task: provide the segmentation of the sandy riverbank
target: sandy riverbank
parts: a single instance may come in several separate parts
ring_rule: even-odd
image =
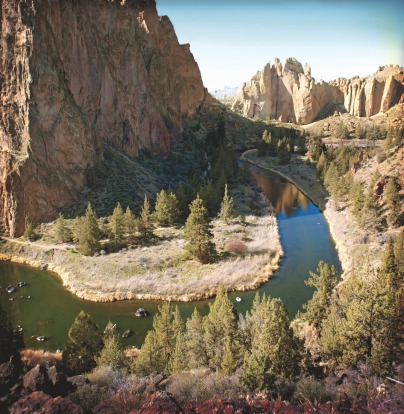
[[[251,150],[244,153],[241,158],[261,168],[277,173],[295,185],[321,209],[328,223],[331,235],[335,243],[344,273],[342,277],[346,277],[353,268],[360,268],[366,263],[376,268],[379,263],[384,241],[378,235],[362,229],[353,218],[346,207],[342,208],[333,201],[328,199],[327,193],[317,178],[316,171],[314,164],[307,164],[304,157],[293,155],[290,164],[286,165],[278,165],[277,158],[271,157],[258,157],[257,150]]]
[[[60,276],[66,289],[83,299],[102,302],[129,299],[188,301],[200,300],[214,296],[219,285],[223,284],[228,291],[244,291],[254,289],[267,282],[278,267],[282,252],[276,219],[263,194],[251,186],[239,186],[232,194],[238,207],[237,213],[244,216],[244,220],[235,219],[229,226],[218,219],[213,221],[214,240],[220,255],[214,263],[203,265],[184,257],[184,228],[160,228],[155,230],[156,240],[151,246],[133,246],[117,253],[101,255],[97,257],[88,257],[78,254],[73,245],[56,248],[52,246],[46,247],[43,242],[4,241],[0,246],[0,260],[9,260],[37,267],[47,264],[47,268]],[[236,240],[244,244],[245,251],[239,254],[227,252],[229,243]],[[254,200],[254,206],[259,214],[253,215],[246,210],[250,200]]]

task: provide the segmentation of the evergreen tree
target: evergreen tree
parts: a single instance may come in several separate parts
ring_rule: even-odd
[[[95,213],[92,208],[90,203],[87,204],[86,214],[84,218],[80,223],[79,236],[78,234],[79,239],[78,243],[79,243],[78,249],[81,254],[89,256],[94,254],[100,247],[100,230],[97,222],[97,218]]]
[[[291,148],[290,143],[287,137],[285,137],[280,141],[278,143],[278,160],[280,165],[284,165],[289,163],[291,158]]]
[[[241,357],[241,345],[238,330],[238,318],[237,313],[233,304],[230,300],[223,286],[219,286],[215,300],[210,306],[209,314],[203,319],[204,329],[204,341],[208,358],[208,364],[211,369],[221,369],[222,364],[225,353],[226,341],[229,340],[231,344],[231,351],[234,361],[240,361]],[[226,364],[226,370],[230,369]],[[236,363],[232,370],[235,369]]]
[[[220,213],[219,215],[221,220],[225,221],[228,225],[233,216],[233,198],[228,195],[228,187],[226,183],[223,199],[221,204],[221,208]]]
[[[209,360],[204,340],[204,332],[203,319],[196,308],[195,308],[191,318],[187,320],[186,327],[186,340],[187,356],[189,368],[207,367],[209,363]]]
[[[380,231],[381,221],[380,214],[378,204],[377,194],[373,190],[376,180],[373,179],[368,186],[365,199],[364,206],[362,210],[362,224],[367,228],[374,228]]]
[[[394,242],[394,253],[396,261],[398,271],[401,276],[401,278],[404,278],[404,230],[401,230],[401,231],[397,236]]]
[[[319,177],[324,180],[324,174],[327,168],[327,157],[325,152],[321,152],[321,154],[318,161],[316,165],[317,172]]]
[[[171,223],[171,217],[168,196],[167,192],[163,189],[157,195],[155,207],[155,213],[154,213],[157,223],[162,226],[169,226]]]
[[[65,220],[63,215],[60,213],[58,217],[55,222],[56,237],[59,242],[64,243],[71,241],[72,237],[72,233],[68,227],[67,228],[66,220]]]
[[[66,372],[73,375],[85,373],[91,371],[96,365],[96,360],[104,346],[102,335],[98,327],[90,318],[90,316],[83,311],[81,311],[73,323],[69,330],[68,337],[69,337],[62,355],[62,361]]]
[[[336,191],[337,183],[339,176],[338,170],[334,161],[332,161],[328,167],[325,173],[324,178],[324,185],[331,196],[334,196]]]
[[[246,356],[244,366],[244,381],[251,390],[258,390],[272,385],[276,377],[279,376],[286,380],[290,380],[298,373],[303,349],[302,342],[295,336],[290,326],[290,321],[287,312],[280,299],[273,299],[263,297],[262,300],[256,299],[252,309],[251,318],[251,349]]]
[[[118,203],[114,210],[112,215],[109,220],[109,239],[112,246],[116,249],[122,246],[124,241],[125,231],[125,219],[123,210],[119,202]]]
[[[185,357],[186,355],[186,345],[183,331],[179,331],[176,336],[175,346],[174,347],[170,360],[169,370],[171,374],[176,374],[184,371],[187,367],[187,361]]]
[[[179,208],[179,203],[176,194],[169,189],[168,194],[169,215],[170,219],[170,224],[172,225],[176,223],[179,219],[181,215],[181,212]]]
[[[147,240],[151,238],[153,234],[153,229],[152,216],[150,210],[150,204],[146,194],[145,193],[143,206],[140,215],[137,225],[138,230],[141,236],[144,240]]]
[[[210,224],[206,208],[205,208],[199,194],[196,199],[190,204],[190,214],[185,225],[185,237],[189,242],[186,248],[190,255],[198,260],[202,263],[208,263],[213,255],[215,254],[215,247],[213,241],[212,242],[213,236],[210,229]]]
[[[388,182],[385,189],[385,193],[384,193],[387,205],[389,210],[388,219],[389,224],[392,225],[396,224],[399,218],[401,210],[401,206],[400,199],[395,179],[391,177]]]
[[[135,239],[135,237],[137,229],[137,225],[136,218],[129,207],[130,206],[128,206],[125,212],[124,219],[124,225],[126,233],[128,237],[128,241],[131,242]]]
[[[323,320],[328,313],[329,308],[333,291],[338,282],[338,278],[336,270],[334,266],[330,266],[322,261],[320,261],[317,270],[317,274],[310,271],[310,278],[304,282],[307,285],[315,288],[312,298],[303,306],[306,311],[304,316],[307,321],[318,329],[319,329]]]
[[[189,212],[189,206],[188,208],[189,201],[186,195],[185,189],[183,184],[181,183],[177,186],[176,192],[176,196],[178,204],[179,213],[181,218],[184,219],[188,216]]]
[[[116,370],[125,370],[127,367],[127,360],[125,356],[122,348],[122,344],[118,336],[119,335],[111,335],[106,337],[104,341],[104,347],[101,351],[100,356],[95,358],[96,362],[98,366],[107,366],[112,368]]]
[[[37,235],[33,226],[31,222],[27,220],[26,219],[25,225],[24,238],[29,241],[34,241],[37,237]]]
[[[353,215],[359,220],[362,216],[362,211],[364,207],[365,200],[365,196],[363,191],[362,184],[358,181],[354,181],[350,190],[349,198],[351,203],[350,210]]]
[[[132,367],[132,371],[140,376],[147,376],[154,372],[162,372],[164,368],[162,365],[161,359],[159,353],[159,346],[156,333],[154,330],[149,330],[147,334],[144,341],[139,354],[133,363]]]

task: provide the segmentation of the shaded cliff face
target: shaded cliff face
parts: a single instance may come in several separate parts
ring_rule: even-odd
[[[327,83],[323,81],[317,82],[311,76],[311,71],[308,65],[303,68],[300,62],[292,58],[286,60],[284,67],[277,58],[274,65],[267,64],[263,70],[258,72],[249,82],[243,84],[237,93],[232,109],[248,117],[263,119],[276,119],[286,122],[295,122],[301,124],[307,124],[313,122],[323,110],[332,107],[340,107],[355,116],[370,116],[386,111],[396,104],[404,102],[404,73],[402,68],[397,67],[382,67],[375,75],[365,78],[339,79]]]
[[[85,173],[102,157],[102,142],[106,141],[129,155],[135,155],[143,147],[153,153],[167,153],[174,137],[181,133],[183,118],[194,115],[209,97],[203,86],[199,69],[187,45],[179,44],[172,25],[168,17],[158,17],[154,0],[132,0],[120,1],[98,0],[87,1],[73,0],[2,0],[0,7],[1,27],[0,58],[0,198],[1,217],[6,230],[13,236],[22,233],[26,219],[38,223],[53,218],[59,208],[75,200],[79,191],[86,185]]]

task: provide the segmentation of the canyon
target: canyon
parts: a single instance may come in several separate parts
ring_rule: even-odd
[[[0,37],[0,212],[4,232],[16,237],[23,233],[26,221],[36,224],[53,219],[61,207],[76,200],[79,192],[87,185],[87,177],[92,168],[103,159],[103,144],[106,142],[129,156],[136,156],[141,148],[152,154],[166,155],[173,142],[180,137],[184,119],[193,115],[211,98],[203,85],[200,72],[191,52],[189,44],[180,45],[169,17],[158,17],[155,0],[97,1],[5,0],[0,5],[1,32]]]
[[[369,117],[388,110],[392,107],[404,101],[404,72],[402,67],[392,65],[380,67],[374,75],[363,78],[355,77],[350,79],[340,78],[330,82],[321,81],[317,82],[311,75],[311,67],[307,64],[303,67],[301,63],[293,58],[288,58],[283,66],[279,59],[275,59],[273,66],[269,63],[250,80],[242,85],[235,96],[232,105],[233,110],[249,118],[266,119],[273,119],[305,125],[331,114],[336,110],[340,112],[347,112],[358,117]]]

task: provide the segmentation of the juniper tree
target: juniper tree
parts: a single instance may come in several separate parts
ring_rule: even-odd
[[[401,231],[397,236],[394,242],[394,253],[398,270],[398,271],[402,278],[404,278],[404,230],[401,230]]]
[[[104,346],[100,353],[99,357],[96,357],[95,359],[98,366],[107,366],[112,368],[116,370],[124,370],[127,368],[128,364],[127,358],[125,356],[122,348],[122,344],[118,335],[111,335],[106,337],[104,341]]]
[[[73,375],[80,374],[91,371],[96,365],[96,360],[104,346],[102,335],[98,327],[90,318],[90,316],[83,311],[81,311],[70,328],[68,334],[68,338],[62,356],[62,361],[66,372]]]
[[[278,157],[279,163],[280,165],[284,165],[289,163],[291,158],[291,151],[290,140],[286,137],[285,137],[280,141],[278,143]]]
[[[181,218],[185,218],[189,215],[188,199],[186,195],[185,189],[183,184],[181,183],[180,183],[177,188],[175,194],[177,199],[178,205],[179,215]]]
[[[351,187],[349,195],[350,205],[350,210],[353,215],[359,220],[362,216],[362,211],[364,207],[365,199],[364,190],[363,192],[362,184],[358,181],[354,181]]]
[[[198,194],[196,199],[190,204],[190,213],[185,224],[185,237],[188,241],[186,248],[190,255],[198,260],[202,263],[208,263],[213,255],[215,254],[215,246],[213,242],[213,236],[207,212],[207,210]]]
[[[186,325],[186,339],[187,357],[189,368],[207,367],[209,363],[209,359],[208,357],[204,340],[204,332],[203,319],[196,308],[195,308],[190,319],[187,320]]]
[[[126,233],[128,237],[128,239],[131,243],[134,239],[136,234],[137,229],[137,225],[136,218],[129,207],[130,206],[128,206],[125,212],[124,217],[124,224]]]
[[[150,210],[150,204],[147,196],[145,193],[144,200],[144,201],[140,215],[137,225],[138,230],[142,238],[146,240],[153,236],[153,229],[152,216]]]
[[[171,224],[171,219],[170,210],[167,192],[164,189],[157,193],[154,216],[158,224],[162,226],[167,226]]]
[[[219,215],[220,219],[224,221],[228,224],[233,216],[233,198],[228,195],[228,187],[226,183],[223,199],[221,205],[221,209]]]
[[[89,256],[94,254],[100,247],[100,230],[97,221],[97,217],[95,213],[92,208],[91,203],[88,203],[85,216],[83,220],[80,220],[80,227],[78,230],[78,249],[81,254]]]
[[[307,285],[315,288],[312,298],[303,306],[306,311],[304,316],[307,321],[318,329],[321,327],[321,324],[328,312],[331,301],[331,297],[334,289],[338,282],[338,277],[335,266],[330,266],[326,263],[320,260],[317,270],[317,274],[310,271],[310,278],[304,282]]]
[[[57,240],[62,243],[65,243],[70,241],[72,237],[72,233],[70,229],[68,227],[64,218],[63,214],[60,213],[58,217],[55,222],[55,226],[56,236]]]
[[[401,206],[400,199],[396,183],[395,178],[391,177],[388,181],[385,189],[384,194],[389,211],[387,216],[389,224],[393,225],[397,223],[401,210]]]
[[[125,219],[123,210],[119,202],[118,202],[114,210],[112,215],[109,220],[109,238],[111,245],[116,249],[123,245],[125,233]]]

